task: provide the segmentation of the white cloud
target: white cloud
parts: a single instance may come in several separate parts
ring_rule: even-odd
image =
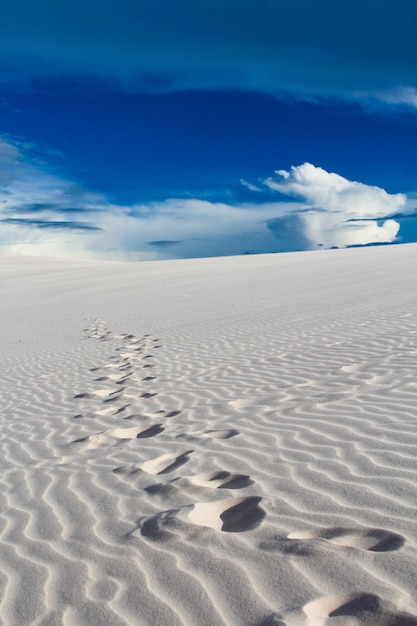
[[[373,103],[377,106],[383,103],[392,106],[404,106],[413,109],[417,108],[417,90],[415,87],[407,86],[402,86],[394,89],[386,90],[374,93],[375,94],[358,94],[358,98],[364,101],[368,100],[370,104]]]
[[[407,196],[403,194],[389,194],[384,189],[349,180],[335,173],[330,173],[309,163],[294,167],[290,171],[278,170],[275,176],[265,180],[264,183],[269,189],[301,199],[303,203],[296,220],[291,215],[292,230],[299,233],[312,249],[317,246],[330,247],[341,247],[394,241],[399,231],[399,224],[391,218],[379,225],[380,220],[407,211]],[[291,216],[285,216],[279,222],[275,221],[269,227],[280,237],[280,230],[288,229],[285,220]]]
[[[274,252],[277,245],[272,233],[265,227],[265,222],[275,216],[279,210],[276,203],[271,204],[236,206],[196,199],[169,199],[163,202],[125,206],[112,203],[103,195],[86,190],[63,177],[47,171],[44,163],[38,163],[24,146],[7,138],[0,139],[0,157],[3,175],[0,185],[0,251],[24,254],[69,256],[74,255],[97,258],[114,258],[145,259],[232,254],[238,254],[249,250]],[[158,245],[162,240],[166,245]]]
[[[330,173],[309,163],[304,163],[303,165],[292,167],[290,172],[283,170],[277,170],[276,177],[265,179],[264,184],[269,188],[291,196],[296,196],[306,201],[309,206],[316,207],[334,213],[340,213],[349,218],[363,217],[362,218],[382,217],[394,214],[404,208],[407,198],[405,194],[389,194],[384,189],[349,180],[335,173]]]
[[[103,195],[82,188],[63,176],[48,171],[46,164],[31,156],[31,149],[8,138],[0,139],[0,251],[34,255],[83,256],[88,258],[145,259],[241,254],[247,251],[263,252],[338,247],[395,241],[400,225],[393,219],[385,219],[398,213],[415,212],[405,194],[388,194],[385,190],[349,180],[307,163],[287,170],[278,170],[275,176],[264,181],[264,187],[268,188],[267,201],[237,205],[198,199],[168,199],[162,202],[125,206],[112,203]],[[296,198],[293,202],[271,199],[271,191]],[[243,182],[259,196],[260,187]]]
[[[259,187],[243,179],[240,179],[240,181],[241,185],[245,187],[249,190],[253,192],[262,192],[262,189]]]

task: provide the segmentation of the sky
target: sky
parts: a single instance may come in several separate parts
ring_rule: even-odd
[[[413,0],[255,0],[59,0],[2,0],[0,11],[0,253],[106,259],[149,260],[308,250],[417,241],[417,2]]]

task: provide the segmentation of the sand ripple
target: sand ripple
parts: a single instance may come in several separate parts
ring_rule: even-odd
[[[417,622],[417,524],[416,520],[417,426],[417,293],[410,288],[410,269],[417,262],[415,245],[385,249],[158,264],[49,264],[41,259],[30,266],[40,280],[31,280],[23,260],[12,267],[13,281],[4,281],[5,298],[0,305],[2,339],[0,429],[0,622],[8,626],[84,625],[297,626],[415,626]]]

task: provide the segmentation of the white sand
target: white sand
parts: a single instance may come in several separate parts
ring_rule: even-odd
[[[9,626],[199,625],[417,626],[417,245],[339,251],[136,264],[0,257],[0,381],[0,623]]]

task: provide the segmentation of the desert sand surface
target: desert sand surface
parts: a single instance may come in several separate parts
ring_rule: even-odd
[[[145,263],[79,261],[0,256],[0,623],[9,626],[119,626],[123,625],[180,626],[417,626],[417,244],[359,249]]]

